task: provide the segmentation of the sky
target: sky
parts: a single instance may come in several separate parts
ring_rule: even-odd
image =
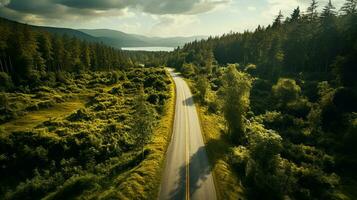
[[[0,0],[0,16],[10,19],[30,24],[39,25],[73,28],[77,29],[81,28],[94,29],[110,29],[151,36],[161,36],[165,37],[202,35],[207,36],[211,35],[214,36],[230,32],[242,32],[246,30],[253,30],[259,25],[265,26],[271,23],[281,9],[284,16],[288,17],[291,13],[293,9],[299,6],[302,11],[305,11],[311,0]],[[332,0],[333,5],[338,10],[346,0]],[[321,10],[326,4],[328,0],[317,0]]]

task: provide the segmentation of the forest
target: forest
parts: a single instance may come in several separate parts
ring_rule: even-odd
[[[95,198],[109,199],[116,198],[149,198],[155,195],[159,184],[159,166],[154,164],[162,162],[164,151],[162,147],[168,144],[167,136],[170,132],[170,123],[173,85],[166,71],[159,65],[168,54],[164,52],[127,52],[109,47],[99,43],[91,43],[74,37],[52,34],[29,26],[0,18],[0,167],[0,199],[54,199]],[[146,179],[146,185],[141,184],[142,179]]]
[[[307,10],[301,11],[299,7],[293,10],[290,16],[284,17],[280,11],[271,25],[242,33],[231,33],[216,37],[211,37],[206,40],[194,41],[176,49],[168,58],[167,65],[175,67],[188,79],[200,105],[200,113],[209,153],[218,185],[227,185],[227,178],[219,175],[227,170],[220,167],[221,163],[227,163],[237,181],[236,185],[243,190],[244,195],[248,199],[356,199],[357,134],[357,82],[355,77],[357,73],[357,19],[356,0],[347,0],[340,10],[336,10],[331,1],[319,11],[318,2],[313,0]],[[236,191],[233,187],[221,188],[223,199],[234,199]]]

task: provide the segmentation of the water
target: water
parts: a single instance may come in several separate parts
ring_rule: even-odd
[[[169,52],[174,50],[174,47],[123,47],[120,49],[124,50],[135,51],[165,51]]]

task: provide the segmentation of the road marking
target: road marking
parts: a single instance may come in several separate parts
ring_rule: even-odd
[[[182,93],[184,98],[185,120],[185,147],[186,165],[186,200],[188,200],[190,199],[189,182],[189,167],[190,163],[189,158],[190,160],[189,152],[189,148],[188,131],[189,131],[188,124],[187,101],[186,96],[185,96],[183,88],[182,89]]]

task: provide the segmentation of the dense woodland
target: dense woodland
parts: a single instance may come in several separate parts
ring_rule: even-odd
[[[165,70],[157,65],[164,60],[167,52],[127,52],[112,48],[99,43],[93,43],[64,35],[51,34],[37,28],[0,18],[0,178],[0,199],[59,199],[90,198],[95,199],[132,198],[132,187],[140,185],[141,193],[135,192],[135,197],[153,195],[158,187],[156,165],[142,167],[141,163],[150,157],[151,162],[160,162],[160,157],[151,156],[156,152],[154,148],[147,149],[146,145],[151,141],[161,119],[166,113],[165,107],[171,96],[171,82]],[[133,169],[152,173],[137,175],[129,180],[127,178],[133,175],[128,172]],[[144,185],[139,183],[144,176],[152,178]],[[169,132],[161,129],[161,134]],[[144,67],[143,65],[156,67]]]
[[[218,37],[212,37],[206,40],[192,42],[174,51],[168,60],[167,64],[179,70],[188,78],[193,81],[193,88],[198,100],[208,111],[207,115],[215,115],[224,117],[226,130],[222,130],[227,134],[231,150],[224,155],[240,179],[249,199],[283,199],[287,197],[291,199],[356,199],[357,133],[357,83],[356,78],[357,66],[357,12],[355,0],[347,0],[340,10],[336,10],[330,1],[321,11],[317,1],[313,0],[305,12],[297,8],[286,18],[280,12],[272,24],[266,27],[259,26],[254,32],[231,33]]]
[[[0,79],[2,83],[1,89],[9,89],[12,83],[16,86],[23,85],[29,85],[33,86],[42,81],[47,81],[64,72],[99,71],[108,71],[128,68],[139,65],[158,65],[163,63],[167,53],[163,52],[135,52],[123,51],[98,43],[90,42],[63,34],[52,34],[40,28],[35,28],[28,25],[17,23],[6,19],[0,18]]]

